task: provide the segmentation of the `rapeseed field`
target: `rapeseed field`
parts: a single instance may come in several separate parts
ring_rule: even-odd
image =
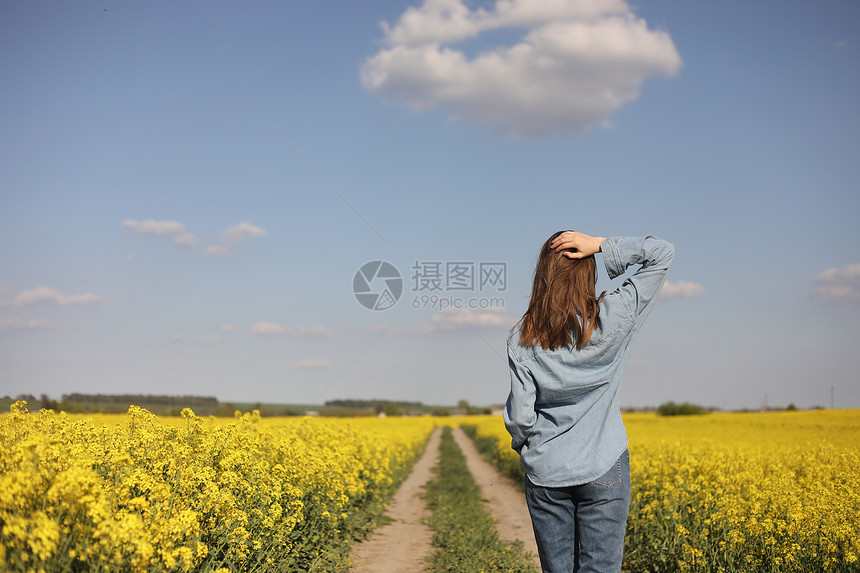
[[[350,542],[373,528],[386,498],[407,473],[435,425],[471,425],[478,440],[490,443],[495,463],[512,475],[522,470],[500,417],[482,416],[439,418],[261,418],[253,412],[232,419],[200,418],[187,409],[180,418],[161,418],[134,406],[123,416],[86,416],[27,412],[24,403],[16,403],[10,414],[0,416],[0,571],[342,571]],[[860,572],[860,411],[823,410],[779,413],[718,413],[686,417],[661,417],[651,414],[625,414],[630,442],[633,494],[625,552],[625,570],[632,572]]]
[[[373,528],[391,489],[403,478],[434,428],[431,418],[377,419],[260,418],[257,413],[241,415],[231,421],[199,418],[186,408],[181,418],[163,419],[133,406],[126,416],[73,416],[46,411],[29,415],[25,403],[17,403],[0,420],[0,570],[14,572],[100,571],[133,572],[168,571],[321,571],[342,568],[349,541]]]
[[[625,550],[625,569],[634,572],[839,572],[860,571],[860,410],[820,410],[810,411],[753,413],[715,413],[699,416],[660,417],[653,414],[636,413],[623,416],[630,440],[632,499]],[[500,418],[486,418],[477,423],[476,436],[495,439],[494,462],[511,473],[521,472],[516,454],[509,449],[510,440]]]

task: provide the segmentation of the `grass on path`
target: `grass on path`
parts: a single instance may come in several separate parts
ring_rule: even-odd
[[[435,573],[453,571],[464,573],[534,573],[535,569],[524,551],[522,542],[508,543],[499,538],[493,519],[483,506],[479,487],[475,482],[467,467],[465,458],[452,437],[450,428],[445,428],[442,435],[440,449],[440,461],[433,470],[435,477],[425,486],[426,490],[424,497],[432,514],[427,523],[434,532],[433,539],[437,551],[430,557],[430,565],[427,570]]]
[[[500,451],[498,440],[493,436],[478,435],[477,426],[465,424],[460,427],[473,441],[478,451],[483,455],[484,459],[490,463],[504,475],[511,477],[519,486],[521,490],[524,489],[524,482],[525,476],[523,467],[518,456],[514,457]]]

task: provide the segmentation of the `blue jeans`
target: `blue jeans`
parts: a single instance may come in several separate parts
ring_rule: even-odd
[[[626,523],[629,510],[631,493],[629,455],[626,450],[604,475],[589,483],[575,486],[553,488],[534,485],[526,477],[525,484],[525,496],[531,517],[543,573],[617,573],[621,571]]]

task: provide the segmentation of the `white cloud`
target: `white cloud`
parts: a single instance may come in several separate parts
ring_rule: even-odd
[[[481,310],[463,309],[446,309],[430,317],[429,323],[441,329],[448,329],[475,326],[476,327],[494,327],[499,326],[508,327],[512,326],[511,317],[507,312],[502,309],[485,309]]]
[[[447,108],[453,118],[484,122],[494,125],[502,132],[511,136],[541,138],[560,132],[581,132],[596,124],[607,124],[609,116],[626,103],[636,99],[643,81],[652,75],[673,76],[681,66],[681,59],[668,33],[652,30],[621,0],[556,0],[540,2],[532,0],[497,0],[493,8],[471,10],[460,0],[425,0],[421,6],[408,8],[393,27],[383,22],[386,47],[365,61],[361,71],[362,85],[373,94],[403,100],[416,110]],[[516,45],[499,47],[470,57],[450,44],[479,37],[485,31],[514,28],[526,30]]]
[[[264,322],[260,322],[252,326],[251,331],[252,334],[268,336],[273,336],[282,335],[285,330],[283,326],[276,323]]]
[[[76,327],[64,323],[44,320],[14,317],[12,318],[0,318],[0,333],[12,333],[32,331],[61,331],[70,330]]]
[[[252,238],[264,236],[266,234],[265,230],[248,222],[241,222],[222,232],[222,240],[230,242],[241,242]]]
[[[264,336],[281,336],[293,338],[303,338],[332,337],[334,332],[323,326],[303,326],[299,325],[291,326],[284,326],[276,323],[266,322],[260,322],[252,326],[251,331],[252,334]]]
[[[12,285],[9,283],[4,281],[0,281],[0,296],[3,296],[10,293],[12,290]]]
[[[176,245],[184,247],[188,247],[193,246],[194,242],[194,235],[187,233],[174,237],[174,241]]]
[[[201,334],[196,337],[196,341],[207,343],[217,343],[221,342],[221,337],[217,335],[211,334]]]
[[[322,368],[330,366],[330,361],[323,359],[306,359],[295,363],[290,366],[294,369],[307,369]]]
[[[127,219],[122,222],[123,227],[141,234],[157,236],[167,236],[174,237],[175,244],[182,246],[189,246],[193,245],[194,239],[194,235],[188,232],[184,224],[176,221],[166,221],[146,220],[138,222],[136,219]]]
[[[485,309],[447,308],[431,316],[426,321],[399,326],[384,323],[372,326],[371,330],[377,332],[389,330],[396,333],[426,335],[457,332],[466,332],[488,328],[495,328],[508,329],[518,320],[503,309]]]
[[[224,246],[220,245],[211,245],[206,249],[205,254],[209,256],[230,256],[236,253],[234,250]]]
[[[92,293],[69,295],[60,294],[56,289],[42,286],[34,289],[21,292],[14,298],[14,304],[18,306],[28,306],[40,304],[67,306],[77,306],[98,304],[104,301],[103,298]]]
[[[224,324],[220,327],[220,331],[223,333],[232,332],[237,330],[237,327],[233,325],[229,324]]]
[[[165,221],[147,220],[140,222],[133,219],[127,219],[122,222],[122,226],[143,234],[161,236],[172,236],[181,235],[187,232],[184,224],[173,221]]]
[[[829,268],[813,278],[815,294],[823,300],[830,303],[853,302],[860,302],[860,263],[853,263],[840,268]]]
[[[663,286],[660,295],[660,299],[685,298],[691,298],[699,296],[703,294],[705,289],[702,284],[691,282],[681,281],[674,283],[666,281]]]
[[[334,336],[334,333],[327,327],[317,325],[311,326],[306,326],[299,325],[295,326],[289,326],[285,327],[284,335],[293,338],[329,338]]]

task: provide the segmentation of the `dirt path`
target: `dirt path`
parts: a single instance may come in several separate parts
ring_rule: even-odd
[[[430,514],[420,496],[423,492],[421,487],[432,478],[431,468],[436,464],[438,457],[441,429],[437,428],[431,435],[423,455],[414,466],[413,471],[396,492],[384,513],[394,521],[378,529],[366,540],[355,545],[350,557],[353,564],[351,571],[357,573],[421,572],[426,566],[425,560],[432,550],[432,531],[421,521]]]
[[[410,475],[402,484],[386,510],[386,514],[393,522],[376,530],[368,539],[355,545],[351,555],[352,573],[387,573],[418,572],[424,570],[426,557],[432,552],[432,531],[421,521],[430,514],[421,498],[422,486],[432,478],[431,469],[437,461],[441,431],[438,427],[432,434],[425,451]],[[482,492],[482,497],[488,501],[487,507],[494,519],[501,538],[509,541],[522,540],[527,551],[531,551],[538,571],[540,566],[528,511],[522,492],[513,480],[502,475],[478,453],[472,442],[459,428],[455,428],[452,435],[466,457],[468,468]]]
[[[530,517],[523,493],[514,480],[502,475],[489,463],[485,461],[472,442],[459,427],[452,430],[454,439],[466,457],[468,469],[481,489],[482,497],[488,501],[487,508],[496,520],[496,526],[501,538],[510,541],[519,540],[523,541],[525,550],[532,553],[533,561],[538,571],[541,569]]]

